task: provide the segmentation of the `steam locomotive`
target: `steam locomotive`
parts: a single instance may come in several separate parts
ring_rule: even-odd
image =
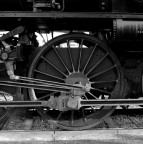
[[[142,99],[143,85],[143,79],[142,75],[143,67],[143,0],[59,0],[0,0],[0,31],[6,31],[6,33],[0,37],[0,123],[3,124],[8,118],[15,106],[36,106],[40,100],[42,106],[36,107],[37,112],[45,119],[59,127],[70,130],[79,130],[88,129],[101,123],[106,118],[110,116],[116,107],[115,106],[89,105],[93,102],[123,99],[131,100],[132,99]],[[39,34],[44,40],[43,33],[46,37],[44,46],[39,46],[39,42],[37,41],[36,34]],[[63,33],[58,36],[53,35],[57,32]],[[48,39],[51,34],[51,40]],[[85,104],[86,101],[91,103]]]

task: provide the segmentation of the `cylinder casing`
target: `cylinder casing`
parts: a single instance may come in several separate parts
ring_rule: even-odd
[[[143,21],[135,20],[128,20],[116,19],[118,20],[114,20],[113,23],[113,38],[116,40],[124,40],[122,41],[127,40],[143,40]]]

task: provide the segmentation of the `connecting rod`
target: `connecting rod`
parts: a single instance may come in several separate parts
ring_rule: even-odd
[[[72,89],[80,90],[84,88],[80,86],[69,85],[71,84],[69,84],[56,82],[43,80],[39,79],[36,79],[27,77],[23,77],[19,76],[19,79],[16,80],[20,80],[25,81],[32,83],[34,82],[35,83],[49,86],[53,87],[51,86],[59,88]]]
[[[55,87],[53,84],[52,86],[50,85],[37,84],[27,83],[12,81],[0,81],[0,85],[6,86],[21,87],[26,88],[30,88],[44,90],[50,91],[61,92],[69,92],[70,94],[70,89],[62,87]]]
[[[65,92],[72,93],[75,91],[73,90],[80,91],[85,91],[85,88],[80,86],[76,86],[68,84],[56,82],[49,81],[37,79],[25,77],[17,76],[13,76],[17,79],[14,79],[14,81],[0,81],[0,85],[6,86],[21,87],[26,88],[30,88],[44,90],[50,91],[61,92]],[[21,82],[22,81],[24,82]]]
[[[82,107],[86,106],[95,106],[96,109],[96,106],[118,106],[135,105],[143,105],[143,100],[141,99],[115,99],[99,100],[84,100],[79,98],[75,99],[77,100],[76,103],[68,105],[67,102],[69,101],[64,101],[57,98],[53,99],[53,101],[50,99],[47,101],[0,101],[0,107],[49,107],[53,109],[57,109],[60,111],[74,110],[78,110]],[[55,100],[57,104],[58,103],[55,108],[54,107],[53,103]],[[65,102],[64,106],[63,103],[63,102]],[[73,102],[72,100],[71,104]]]

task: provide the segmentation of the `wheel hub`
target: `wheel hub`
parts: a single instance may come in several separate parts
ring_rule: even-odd
[[[65,81],[67,84],[76,84],[80,83],[85,86],[88,82],[89,83],[88,79],[84,74],[80,73],[72,73],[72,75],[71,73]]]
[[[85,91],[74,90],[73,94],[74,92],[74,95],[79,96],[85,95],[83,94],[87,91],[91,91],[90,90],[91,85],[88,79],[84,74],[80,73],[72,73],[72,75],[71,73],[65,81],[65,83],[69,84],[83,87],[85,90]]]

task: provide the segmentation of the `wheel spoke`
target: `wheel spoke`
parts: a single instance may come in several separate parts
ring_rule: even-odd
[[[87,93],[90,94],[93,98],[98,99],[97,97],[90,92]]]
[[[97,64],[96,64],[90,69],[89,70],[86,74],[86,76],[90,73],[103,61],[108,55],[108,53],[106,53],[104,57],[99,60]]]
[[[82,96],[84,96],[86,100],[88,100],[87,96],[85,94]]]
[[[111,95],[110,94],[112,93],[105,90],[103,90],[96,88],[90,88],[93,90],[97,91]]]
[[[79,54],[78,67],[78,72],[80,72],[81,59],[82,50],[83,40],[82,38],[79,48]]]
[[[71,124],[73,127],[74,119],[74,110],[72,110],[71,113]]]
[[[82,106],[81,111],[82,109],[83,120],[86,124],[87,122],[87,118],[85,117],[84,108]]]
[[[50,96],[51,95],[53,95],[57,93],[58,92],[53,92],[49,94],[47,94],[45,95],[37,99],[37,100],[41,100],[46,98]]]
[[[45,58],[42,56],[40,57],[44,60],[54,68],[58,71],[63,75],[66,77],[68,76],[64,73],[53,64]]]
[[[53,48],[54,50],[57,55],[65,68],[68,72],[70,74],[72,73],[70,72],[62,58],[54,46]]]
[[[100,75],[113,69],[117,67],[117,65],[115,65],[99,73],[93,75],[89,77],[89,80]]]
[[[82,71],[83,74],[90,60],[93,55],[94,52],[97,47],[98,44],[96,44],[93,49],[85,65]]]
[[[62,112],[64,111],[60,112],[56,120],[59,121],[60,119],[60,118],[64,112]]]
[[[70,48],[71,49],[70,47],[69,40],[67,40],[67,46],[68,50],[71,63],[73,71],[74,73],[75,71],[75,70],[72,57],[71,52]]]
[[[110,81],[106,80],[108,81],[99,81],[91,82],[89,83],[94,84],[107,83],[112,83],[116,82],[117,84],[118,80],[108,80]]]
[[[34,71],[38,73],[43,74],[43,75],[51,77],[64,81],[65,80],[59,77],[54,76],[41,71],[39,71],[35,69]]]

